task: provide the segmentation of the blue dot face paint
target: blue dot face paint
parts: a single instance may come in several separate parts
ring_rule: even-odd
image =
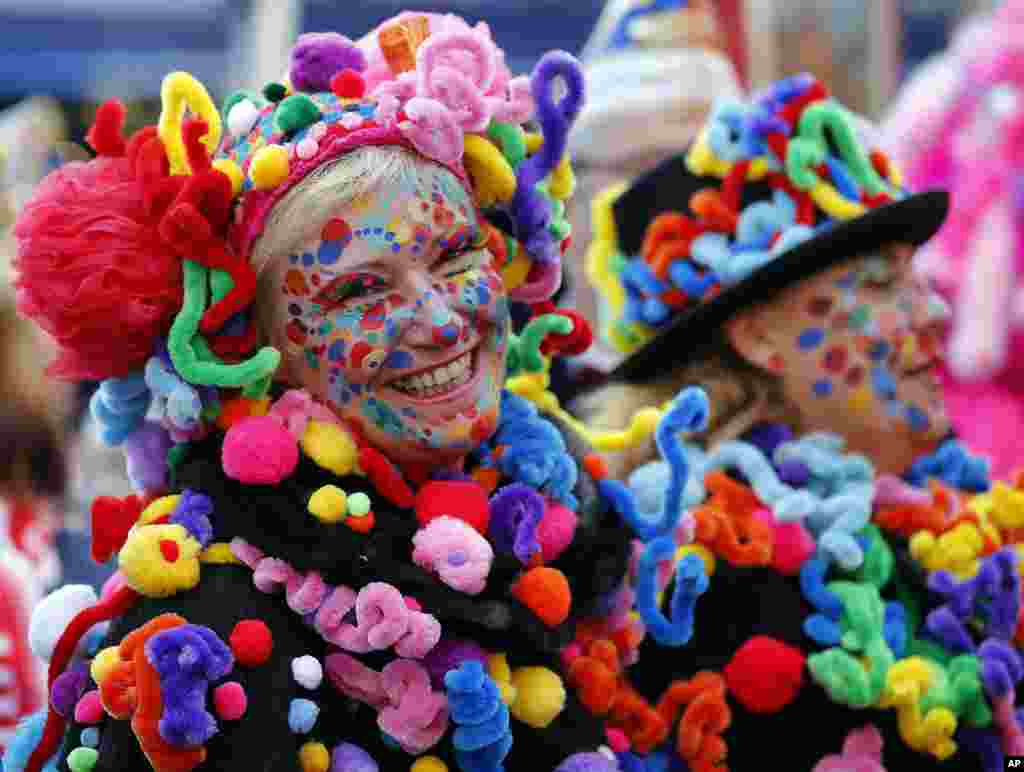
[[[933,294],[913,278],[910,268],[910,247],[896,247],[882,255],[861,258],[810,278],[794,290],[787,307],[797,309],[785,322],[792,350],[780,352],[784,363],[782,376],[788,391],[816,417],[817,426],[849,422],[851,429],[865,432],[902,432],[923,437],[944,434],[948,429],[939,383],[932,370],[938,359],[939,341],[931,311]]]
[[[299,369],[302,383],[379,448],[399,461],[437,460],[438,453],[456,460],[477,447],[496,427],[510,321],[505,289],[485,243],[489,228],[479,218],[468,192],[448,170],[424,161],[401,177],[336,208],[320,230],[319,237],[296,251],[282,268],[279,287],[287,317],[284,322],[288,340],[303,350]]]

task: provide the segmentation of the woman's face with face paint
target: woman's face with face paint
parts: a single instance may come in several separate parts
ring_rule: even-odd
[[[420,162],[396,179],[335,208],[317,236],[288,257],[273,278],[282,311],[276,316],[293,348],[302,348],[301,361],[292,361],[292,376],[358,430],[372,445],[399,462],[454,464],[493,433],[496,426],[510,324],[506,292],[484,244],[487,230],[468,192],[452,173],[433,163]]]
[[[804,431],[829,431],[845,437],[850,447],[871,457],[882,471],[903,472],[916,455],[930,450],[950,429],[936,372],[947,309],[940,298],[912,272],[913,247],[906,245],[894,245],[835,267],[797,285],[769,306],[762,328],[769,360],[760,364],[779,376],[787,402],[801,414]]]

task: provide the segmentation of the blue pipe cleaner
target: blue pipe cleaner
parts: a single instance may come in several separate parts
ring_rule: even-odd
[[[445,675],[444,680],[449,702],[450,716],[456,727],[452,739],[455,750],[455,759],[462,772],[504,772],[503,762],[512,746],[509,709],[502,699],[497,685],[478,660],[466,660]]]
[[[697,600],[708,590],[709,580],[705,572],[703,560],[699,555],[691,553],[682,558],[676,566],[675,585],[671,602],[671,618],[666,618],[659,608],[658,601],[657,571],[659,562],[670,559],[674,556],[677,546],[671,535],[659,537],[648,543],[640,559],[637,570],[636,607],[648,631],[657,643],[670,647],[681,647],[690,641],[694,631],[694,617]]]
[[[101,440],[109,446],[118,446],[141,426],[150,407],[151,395],[142,374],[138,373],[121,378],[109,378],[103,381],[91,397],[89,405],[91,414],[99,425]]]
[[[829,563],[822,555],[816,554],[802,564],[799,577],[801,589],[805,598],[819,613],[809,615],[804,621],[803,628],[808,637],[825,647],[837,646],[841,640],[840,621],[844,607],[840,597],[827,588],[825,580],[829,569]]]
[[[903,478],[911,484],[920,487],[925,486],[929,478],[935,478],[959,490],[976,493],[985,492],[991,488],[990,463],[984,457],[971,454],[958,440],[952,439],[942,444],[934,453],[925,455],[917,459]]]
[[[44,709],[26,718],[21,722],[8,742],[0,764],[0,772],[24,772],[30,757],[41,740],[48,712]],[[43,767],[42,772],[57,772],[57,765],[58,753],[54,755]]]
[[[535,406],[523,398],[509,392],[503,392],[499,427],[490,441],[492,446],[503,445],[505,449],[498,463],[503,473],[513,479],[540,490],[574,511],[579,503],[572,492],[578,480],[579,470],[577,463],[569,453],[563,436],[551,422],[539,414]]]
[[[154,419],[167,422],[175,429],[182,431],[190,431],[198,425],[202,411],[202,403],[196,389],[186,382],[171,369],[167,367],[159,356],[154,356],[147,361],[145,369],[145,381],[153,396],[155,403]]]

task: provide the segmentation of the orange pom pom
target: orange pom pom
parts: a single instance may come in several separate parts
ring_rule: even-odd
[[[524,605],[531,609],[537,617],[549,627],[556,627],[568,618],[572,601],[571,590],[564,574],[559,570],[547,567],[537,567],[529,570],[518,580],[513,588],[513,595]]]

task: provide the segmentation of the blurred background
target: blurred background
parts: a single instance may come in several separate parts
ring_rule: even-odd
[[[18,209],[45,174],[66,161],[88,157],[83,140],[99,103],[116,96],[129,106],[128,132],[158,119],[160,80],[171,70],[186,69],[202,80],[218,102],[236,88],[256,88],[281,76],[292,40],[301,32],[333,30],[356,37],[402,9],[446,11],[489,22],[514,72],[527,72],[543,52],[556,47],[579,55],[587,71],[589,101],[570,140],[579,184],[571,214],[575,235],[562,300],[594,319],[600,312],[583,279],[583,256],[590,237],[590,201],[600,191],[683,149],[715,100],[754,90],[783,76],[802,71],[815,72],[849,107],[878,122],[892,115],[904,151],[911,152],[916,141],[908,130],[923,106],[942,114],[940,83],[952,84],[959,74],[932,66],[966,26],[997,8],[992,0],[448,0],[0,0],[0,497],[0,676],[14,655],[4,642],[25,639],[18,626],[39,593],[61,582],[84,582],[99,586],[110,572],[89,561],[89,508],[96,496],[130,494],[120,451],[103,448],[88,412],[89,384],[74,390],[48,381],[42,373],[50,354],[47,341],[16,316],[8,267],[14,246],[10,228]],[[564,388],[607,371],[612,355],[597,346],[561,379]],[[11,720],[29,705],[0,677],[0,746]],[[985,48],[986,26],[980,23],[970,49]],[[899,99],[906,85],[913,84],[914,99]]]

